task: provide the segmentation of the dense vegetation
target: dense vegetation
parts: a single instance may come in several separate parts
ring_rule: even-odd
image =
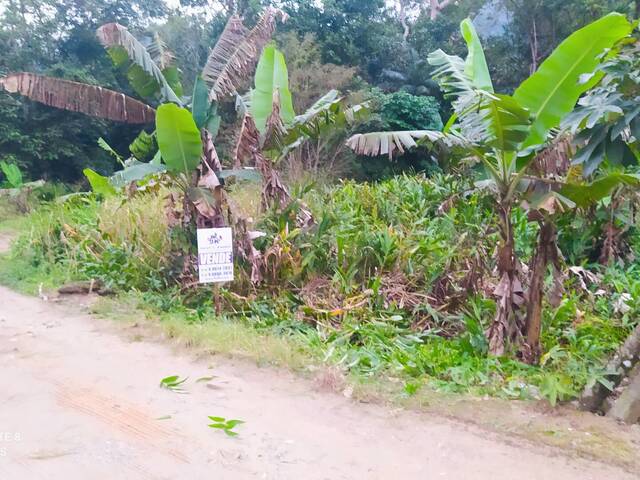
[[[443,118],[448,118],[449,107],[442,99],[426,59],[429,53],[439,48],[451,53],[461,53],[463,49],[458,26],[461,19],[478,16],[476,22],[487,47],[487,53],[497,91],[512,91],[559,42],[577,28],[611,11],[633,14],[638,3],[631,0],[462,0],[451,2],[433,18],[427,1],[399,1],[394,5],[386,1],[330,0],[322,8],[306,0],[273,1],[269,0],[181,1],[182,9],[171,8],[162,0],[127,1],[119,0],[90,1],[68,0],[3,0],[0,4],[0,75],[18,71],[26,71],[106,86],[115,90],[133,93],[125,75],[113,69],[94,33],[99,26],[110,21],[126,25],[136,35],[145,36],[158,31],[175,56],[182,72],[185,92],[189,92],[210,48],[222,31],[230,8],[235,8],[252,23],[263,6],[271,3],[282,6],[291,18],[277,30],[276,40],[286,54],[291,70],[292,90],[301,98],[296,110],[307,108],[319,96],[332,88],[362,96],[375,86],[386,92],[405,91],[413,95],[438,97]],[[76,114],[48,109],[30,101],[0,93],[0,150],[3,158],[18,163],[30,177],[76,182],[82,179],[82,169],[89,167],[102,173],[113,173],[118,163],[95,142],[101,136],[120,153],[125,152],[138,131],[126,125],[87,118]],[[374,168],[360,159],[344,158],[337,173],[369,178],[390,173],[391,169],[381,163]],[[408,35],[405,42],[402,13],[407,10]],[[408,162],[410,166],[425,167],[425,162],[419,158]]]
[[[637,325],[640,306],[640,236],[637,219],[640,66],[635,27],[624,14],[636,14],[637,2],[474,0],[446,2],[332,0],[323,2],[220,2],[212,11],[199,1],[183,2],[179,11],[159,2],[52,2],[45,15],[32,15],[42,2],[7,2],[0,12],[0,46],[7,52],[0,64],[0,149],[3,207],[28,214],[10,255],[0,262],[4,281],[32,291],[54,288],[73,280],[97,280],[104,292],[133,293],[148,308],[200,325],[222,320],[240,322],[259,331],[292,338],[323,361],[356,375],[400,378],[408,395],[425,383],[444,390],[555,401],[575,398],[587,384],[598,382],[612,389],[617,383],[605,362]],[[217,291],[196,284],[195,228],[230,225],[235,231],[236,280]],[[65,186],[27,179],[65,180]]]
[[[225,316],[260,330],[295,337],[330,362],[356,374],[373,375],[383,374],[402,378],[409,393],[424,382],[447,391],[485,393],[514,398],[568,399],[577,395],[586,383],[606,379],[604,362],[636,324],[640,305],[640,263],[602,267],[591,265],[587,278],[578,268],[563,281],[562,294],[546,306],[542,341],[544,352],[540,367],[531,367],[514,360],[488,356],[488,343],[484,334],[496,309],[485,276],[498,235],[489,202],[476,192],[445,212],[442,207],[455,195],[464,195],[470,184],[449,176],[423,177],[402,176],[376,184],[347,183],[316,192],[307,199],[320,222],[316,232],[285,229],[281,214],[268,215],[262,222],[269,235],[262,240],[267,255],[267,283],[257,292],[247,287],[249,279],[239,280],[233,290],[223,290]],[[2,266],[6,279],[36,291],[42,281],[51,288],[75,279],[96,278],[115,290],[140,290],[143,303],[165,314],[181,314],[187,322],[208,324],[215,315],[210,289],[186,293],[167,281],[172,268],[163,209],[165,192],[143,194],[122,205],[116,198],[103,203],[93,198],[79,198],[64,204],[43,207],[29,217],[30,231],[15,245],[12,257]],[[597,254],[579,225],[568,219],[560,236],[562,248],[583,258]],[[517,214],[513,221],[518,234],[517,249],[524,259],[530,258],[537,233],[523,214]],[[628,239],[630,245],[640,246],[640,235],[634,232]]]

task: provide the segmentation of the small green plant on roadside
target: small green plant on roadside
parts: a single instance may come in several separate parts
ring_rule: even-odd
[[[20,188],[23,184],[23,176],[21,171],[19,167],[15,164],[10,164],[4,161],[0,161],[0,169],[5,177],[5,181],[6,185],[10,188]]]
[[[182,385],[188,380],[188,376],[182,379],[177,375],[172,375],[174,376],[169,376],[162,379],[160,383],[160,387],[167,389],[175,393],[184,394],[189,392],[183,389]]]
[[[228,436],[233,437],[238,436],[238,433],[233,430],[237,426],[245,423],[244,421],[236,419],[232,419],[228,420],[224,417],[212,416],[207,417],[214,423],[208,425],[210,428],[217,429],[224,431]]]
[[[404,394],[408,396],[413,396],[419,391],[421,386],[419,383],[415,382],[406,382],[404,385]]]

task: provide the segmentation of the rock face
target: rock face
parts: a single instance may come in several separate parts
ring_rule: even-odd
[[[640,365],[637,365],[634,369],[629,377],[629,384],[615,402],[607,414],[607,416],[623,422],[632,424],[640,421]]]
[[[595,413],[605,413],[609,416],[631,423],[637,422],[640,414],[633,420],[629,420],[640,407],[640,358],[640,326],[638,326],[627,339],[623,345],[613,357],[607,365],[607,371],[616,372],[608,376],[614,387],[619,387],[628,375],[629,381],[618,398],[613,397],[610,409],[606,401],[612,392],[599,382],[585,389],[580,399],[580,408]]]

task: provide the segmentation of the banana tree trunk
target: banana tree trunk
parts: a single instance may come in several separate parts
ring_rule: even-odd
[[[524,335],[525,342],[521,348],[522,357],[525,362],[531,364],[536,364],[539,360],[541,353],[540,339],[542,324],[542,306],[543,302],[545,273],[550,262],[557,260],[557,251],[556,242],[557,232],[554,223],[546,218],[541,225],[537,245],[530,268],[531,274]]]
[[[487,333],[490,353],[496,356],[500,356],[504,354],[506,341],[510,339],[515,328],[514,294],[518,287],[519,283],[516,270],[517,266],[513,231],[511,221],[511,205],[500,205],[499,209],[500,231],[501,240],[498,249],[497,269],[500,280],[494,292],[498,299],[496,315],[494,320]]]
[[[620,196],[618,195],[619,191],[614,191],[611,196],[611,201],[609,207],[609,220],[606,226],[605,236],[599,260],[602,265],[608,265],[615,260],[619,252],[619,241],[621,233],[620,229],[617,228],[615,222],[615,214],[620,206]]]
[[[259,151],[255,153],[255,163],[263,178],[262,207],[266,210],[274,206],[280,208],[284,208],[292,202],[291,196],[287,188],[284,184],[277,169],[276,170],[270,159],[266,158]],[[300,204],[297,216],[297,224],[302,227],[308,227],[314,224],[313,214],[308,210],[304,204]]]

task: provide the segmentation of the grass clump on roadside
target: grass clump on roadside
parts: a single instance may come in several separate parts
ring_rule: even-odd
[[[304,335],[282,335],[275,330],[259,329],[247,318],[242,319],[226,315],[216,315],[214,306],[210,302],[205,302],[197,308],[190,308],[171,298],[169,294],[145,293],[132,291],[113,298],[103,298],[92,307],[92,313],[118,321],[139,324],[141,316],[145,318],[147,325],[159,328],[163,335],[185,346],[211,354],[217,354],[249,359],[260,365],[274,365],[290,369],[302,373],[307,373],[320,364],[322,359],[306,340]]]

